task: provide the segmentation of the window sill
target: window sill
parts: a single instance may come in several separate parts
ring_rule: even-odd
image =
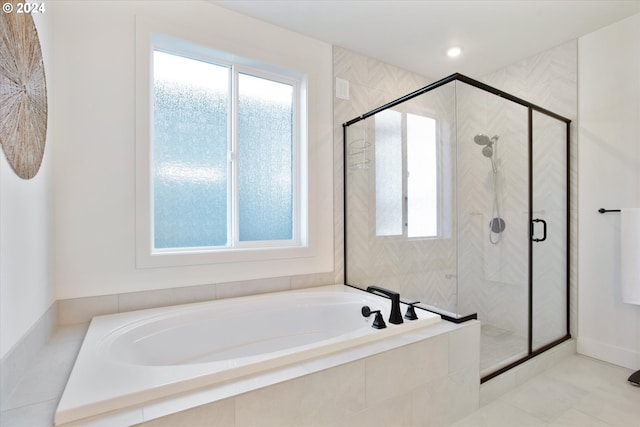
[[[181,266],[229,263],[244,263],[249,262],[303,258],[311,257],[315,256],[315,251],[311,248],[307,246],[295,246],[297,247],[279,248],[268,247],[262,248],[246,248],[199,250],[171,250],[151,252],[147,250],[145,251],[138,251],[136,258],[136,268],[142,268],[174,267]]]

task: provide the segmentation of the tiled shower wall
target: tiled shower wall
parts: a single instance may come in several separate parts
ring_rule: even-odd
[[[460,84],[457,89],[458,103],[458,123],[445,123],[443,132],[458,140],[457,154],[452,147],[452,156],[457,156],[457,183],[452,184],[460,205],[453,208],[459,227],[456,249],[456,224],[452,224],[452,238],[414,242],[374,239],[375,213],[371,170],[353,168],[348,171],[349,192],[353,192],[348,220],[349,282],[363,287],[373,283],[397,289],[405,296],[460,313],[477,312],[481,320],[502,328],[524,333],[527,327],[527,251],[528,219],[526,143],[527,127],[526,108]],[[342,123],[429,84],[429,79],[334,46],[334,76],[350,82],[350,100],[334,99],[336,217],[340,222],[342,207]],[[572,41],[484,77],[481,81],[573,120],[577,117],[577,41]],[[502,214],[510,217],[509,227],[520,239],[505,239],[504,249],[498,250],[487,243],[486,225],[491,217],[493,189],[490,161],[481,155],[481,147],[473,143],[473,136],[479,133],[499,134],[499,186],[503,201]],[[564,289],[564,276],[561,272],[552,279],[542,276],[544,290],[536,295],[536,310],[549,325],[537,322],[537,330],[562,330],[565,316],[556,314],[564,309],[564,300],[549,290]],[[571,236],[576,236],[576,154],[575,125],[571,125],[571,164]],[[369,118],[348,128],[348,142],[370,138],[372,131]],[[571,324],[575,325],[575,286],[576,244],[572,237],[570,248],[571,294]],[[448,118],[451,106],[445,101],[450,94],[433,94],[429,103],[431,108]],[[562,247],[545,254],[553,258],[564,257]],[[496,258],[500,267],[493,274],[487,266],[495,268]],[[518,145],[508,143],[515,140],[526,142]],[[556,177],[564,177],[563,169]],[[337,238],[337,248],[343,241]],[[370,147],[370,161],[374,153]]]

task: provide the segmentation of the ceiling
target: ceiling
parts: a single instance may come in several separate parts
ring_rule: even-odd
[[[640,12],[640,0],[615,1],[611,0],[528,0],[472,1],[398,0],[210,0],[217,5],[366,55],[434,79],[458,72],[474,77],[479,77]],[[449,58],[445,52],[453,45],[462,46],[463,52],[458,58]]]

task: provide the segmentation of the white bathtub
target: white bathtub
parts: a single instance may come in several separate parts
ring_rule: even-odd
[[[360,307],[367,305],[373,310],[382,310],[386,322],[390,311],[390,300],[344,286],[330,286],[311,290],[284,292],[95,317],[92,321],[55,415],[56,426],[132,407],[139,407],[175,395],[220,384],[268,370],[300,362],[434,324],[441,320],[438,315],[418,310],[419,320],[406,322],[400,325],[387,324],[387,328],[379,330],[371,327],[374,316],[363,318]]]

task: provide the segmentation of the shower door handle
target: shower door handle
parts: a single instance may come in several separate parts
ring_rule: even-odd
[[[541,219],[537,218],[532,220],[531,227],[531,231],[532,241],[535,242],[541,242],[546,240],[547,236],[547,222]],[[538,222],[542,223],[543,227],[543,234],[542,238],[534,238],[535,232],[535,223],[536,223]]]

